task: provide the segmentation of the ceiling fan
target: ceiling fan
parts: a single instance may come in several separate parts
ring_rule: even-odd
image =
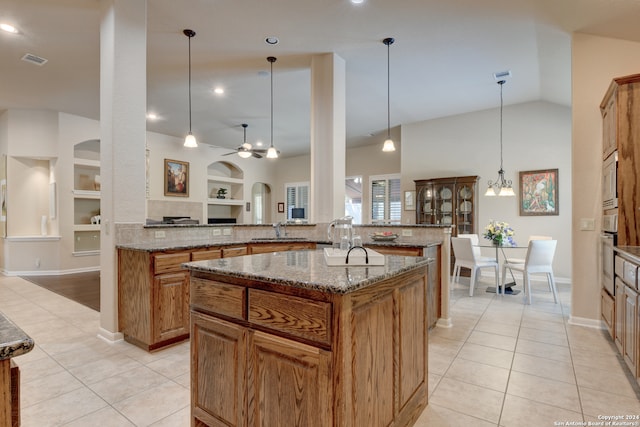
[[[225,156],[227,155],[238,154],[242,158],[248,158],[252,156],[258,158],[262,158],[267,151],[267,149],[263,149],[253,148],[251,144],[246,142],[246,130],[249,124],[242,124],[244,135],[243,144],[238,147],[235,151],[223,155]]]

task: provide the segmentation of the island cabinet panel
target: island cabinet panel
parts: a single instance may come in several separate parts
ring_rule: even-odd
[[[329,352],[297,342],[257,331],[249,333],[247,381],[248,407],[248,426],[296,426],[323,427],[331,425],[332,419],[330,368],[331,358]]]
[[[244,287],[216,281],[206,280],[195,277],[191,279],[191,284],[192,306],[220,315],[238,319],[246,319],[246,299],[247,289]]]
[[[195,426],[246,426],[246,386],[245,382],[247,329],[229,322],[193,312],[191,320],[192,335],[191,340],[191,391],[192,415],[195,421]]]
[[[353,352],[352,363],[353,391],[351,395],[353,410],[353,426],[388,426],[394,418],[394,396],[397,386],[394,380],[394,358],[395,348],[394,332],[396,328],[393,321],[394,304],[393,295],[389,294],[368,304],[362,305],[354,309],[352,326]]]
[[[328,345],[330,344],[331,334],[330,322],[331,316],[331,303],[290,296],[283,298],[281,294],[254,289],[249,289],[249,322],[287,334]]]
[[[427,298],[428,265],[422,265],[342,294],[303,288],[251,278],[240,278],[214,272],[192,271],[191,281],[192,343],[192,426],[273,426],[396,427],[413,425],[426,405],[428,388],[428,356]],[[243,319],[220,312],[220,306],[212,296],[225,286],[231,289],[245,287],[247,312]],[[243,301],[242,292],[238,292],[233,300]]]

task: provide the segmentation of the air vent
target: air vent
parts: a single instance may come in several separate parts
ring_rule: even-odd
[[[511,77],[512,75],[510,70],[506,70],[508,71],[495,72],[494,75],[494,79],[497,81],[504,80]]]
[[[28,53],[21,58],[23,61],[32,63],[36,65],[41,66],[45,64],[48,60],[44,58]]]

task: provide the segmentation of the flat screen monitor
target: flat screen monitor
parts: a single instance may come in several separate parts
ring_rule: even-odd
[[[294,219],[304,219],[305,217],[305,215],[304,208],[292,208],[291,213],[291,218]]]

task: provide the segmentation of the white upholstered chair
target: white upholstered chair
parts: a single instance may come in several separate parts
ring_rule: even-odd
[[[527,304],[531,304],[531,287],[530,283],[532,274],[545,274],[550,290],[553,294],[554,300],[557,304],[557,289],[555,283],[552,266],[553,261],[557,244],[557,240],[531,240],[528,246],[526,258],[524,264],[504,262],[502,270],[503,286],[506,279],[506,270],[519,271],[523,273],[524,279],[524,286],[525,300]]]
[[[527,242],[531,242],[533,240],[552,240],[552,236],[534,235],[530,235]],[[506,262],[513,264],[524,264],[526,259],[522,258],[508,258],[507,257]]]
[[[469,296],[473,296],[474,289],[478,270],[482,268],[486,268],[490,267],[494,269],[495,275],[496,293],[499,293],[499,281],[498,277],[499,269],[498,262],[493,258],[480,256],[480,248],[473,245],[473,237],[452,237],[451,240],[455,257],[455,261],[453,275],[454,281],[458,282],[461,267],[469,268],[471,271]],[[476,246],[477,244],[477,235],[471,235],[476,237]]]

